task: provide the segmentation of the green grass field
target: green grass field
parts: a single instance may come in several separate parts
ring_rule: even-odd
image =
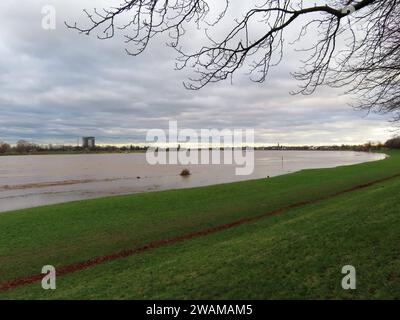
[[[45,291],[38,282],[0,293],[0,299],[159,299],[232,299],[315,298],[400,298],[400,178],[395,178],[361,189],[311,204],[205,236],[171,244],[116,260],[107,262],[57,278],[57,290]],[[0,214],[0,282],[13,278],[39,273],[43,265],[62,266],[124,249],[137,247],[151,241],[163,239],[257,215],[298,202],[317,199],[363,184],[400,173],[400,151],[387,151],[390,157],[386,160],[329,169],[307,170],[279,177],[205,187],[112,197],[22,210]],[[341,288],[341,268],[349,263],[357,269],[357,290],[346,291]]]

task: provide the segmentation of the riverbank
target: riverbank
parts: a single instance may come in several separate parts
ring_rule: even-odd
[[[0,156],[22,156],[45,155],[75,155],[98,154],[114,154],[137,153],[146,153],[149,147],[147,146],[124,146],[120,147],[111,145],[107,146],[97,146],[93,148],[87,148],[72,146],[54,147],[45,147],[33,144],[27,144],[31,147],[27,150],[19,150],[15,147],[8,147],[7,151],[0,151]],[[346,145],[306,146],[308,145],[300,146],[262,146],[254,147],[253,151],[343,151],[366,152],[375,152],[384,151],[386,148],[381,144],[374,145],[370,143],[368,143],[361,145]],[[200,151],[206,149],[186,148],[182,148],[181,151]],[[165,149],[161,148],[159,149],[168,152],[169,148]],[[221,148],[220,150],[230,150],[230,148],[225,149]],[[170,149],[175,151],[177,149]],[[218,148],[214,148],[216,151]]]
[[[400,280],[397,272],[400,268],[399,251],[400,234],[398,193],[400,189],[400,178],[394,176],[400,174],[400,151],[389,151],[390,158],[384,160],[337,168],[305,170],[284,176],[205,187],[121,196],[68,203],[4,213],[0,215],[0,254],[2,261],[0,268],[0,283],[39,273],[43,265],[50,264],[59,268],[153,243],[248,219],[248,222],[202,236],[164,245],[119,259],[108,261],[58,277],[56,291],[43,291],[37,282],[0,293],[1,298],[195,298],[363,298],[400,298]],[[358,286],[356,291],[344,291],[341,287],[341,267],[350,263],[357,268]],[[252,218],[278,210],[277,214],[256,219]]]

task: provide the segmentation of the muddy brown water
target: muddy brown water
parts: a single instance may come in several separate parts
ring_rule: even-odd
[[[383,159],[385,155],[381,154],[343,151],[254,151],[255,164],[254,171],[251,175],[241,176],[235,174],[236,165],[148,165],[145,153],[111,154],[13,156],[0,157],[0,212],[49,204],[113,195],[181,188],[185,188],[276,176],[305,169],[334,167],[342,165],[347,165]],[[183,177],[179,175],[183,168],[188,168],[192,174],[187,177]]]

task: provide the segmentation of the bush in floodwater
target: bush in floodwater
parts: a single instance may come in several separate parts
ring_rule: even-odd
[[[188,176],[192,174],[190,172],[189,169],[183,169],[180,174],[182,176]]]

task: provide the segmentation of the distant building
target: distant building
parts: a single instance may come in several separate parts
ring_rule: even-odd
[[[95,146],[95,137],[82,137],[82,144],[83,148],[94,148]]]

